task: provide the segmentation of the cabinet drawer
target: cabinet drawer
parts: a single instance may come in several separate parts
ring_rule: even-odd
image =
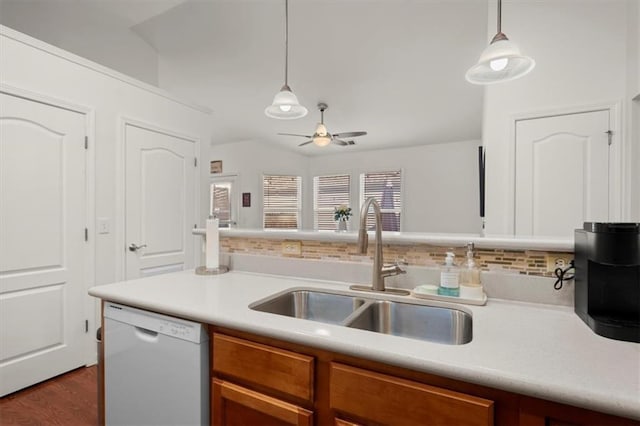
[[[308,401],[313,401],[314,358],[312,357],[220,334],[214,333],[213,338],[213,373],[225,374],[244,381],[262,386]]]
[[[301,407],[280,400],[219,379],[212,379],[212,426],[241,425],[284,426],[311,426],[313,422],[313,413]]]
[[[493,424],[493,401],[440,388],[336,363],[330,363],[330,408],[366,420],[383,424],[430,424],[463,425],[481,425],[485,426]]]

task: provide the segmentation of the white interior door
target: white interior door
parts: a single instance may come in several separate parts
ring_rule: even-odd
[[[190,140],[136,125],[126,124],[125,133],[126,159],[125,193],[126,213],[125,217],[126,251],[126,279],[130,279],[186,269],[194,268],[194,238],[190,232],[196,223],[196,143]]]
[[[85,329],[83,270],[86,197],[85,180],[85,115],[65,109],[0,92],[0,396],[17,390],[83,365]]]
[[[609,144],[610,114],[609,110],[598,111],[516,121],[515,235],[557,236],[568,237],[573,235],[575,228],[581,228],[584,221],[607,221],[609,217]]]

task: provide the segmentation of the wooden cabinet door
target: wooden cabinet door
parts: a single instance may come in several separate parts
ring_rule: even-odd
[[[288,425],[311,426],[313,422],[313,416],[312,412],[303,408],[223,380],[213,378],[212,383],[212,426],[235,426],[248,425],[277,426]]]
[[[428,425],[493,426],[493,401],[375,372],[331,362],[330,371],[330,407],[338,413],[369,423],[389,425]]]

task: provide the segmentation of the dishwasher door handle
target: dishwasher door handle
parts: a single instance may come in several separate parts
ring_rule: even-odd
[[[139,339],[148,342],[157,342],[159,333],[151,330],[136,326],[134,326],[135,334]]]

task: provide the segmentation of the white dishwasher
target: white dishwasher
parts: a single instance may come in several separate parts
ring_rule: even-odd
[[[103,338],[104,350],[105,420],[107,425],[204,425],[209,423],[209,354],[207,329],[201,324],[112,303],[105,302]]]

